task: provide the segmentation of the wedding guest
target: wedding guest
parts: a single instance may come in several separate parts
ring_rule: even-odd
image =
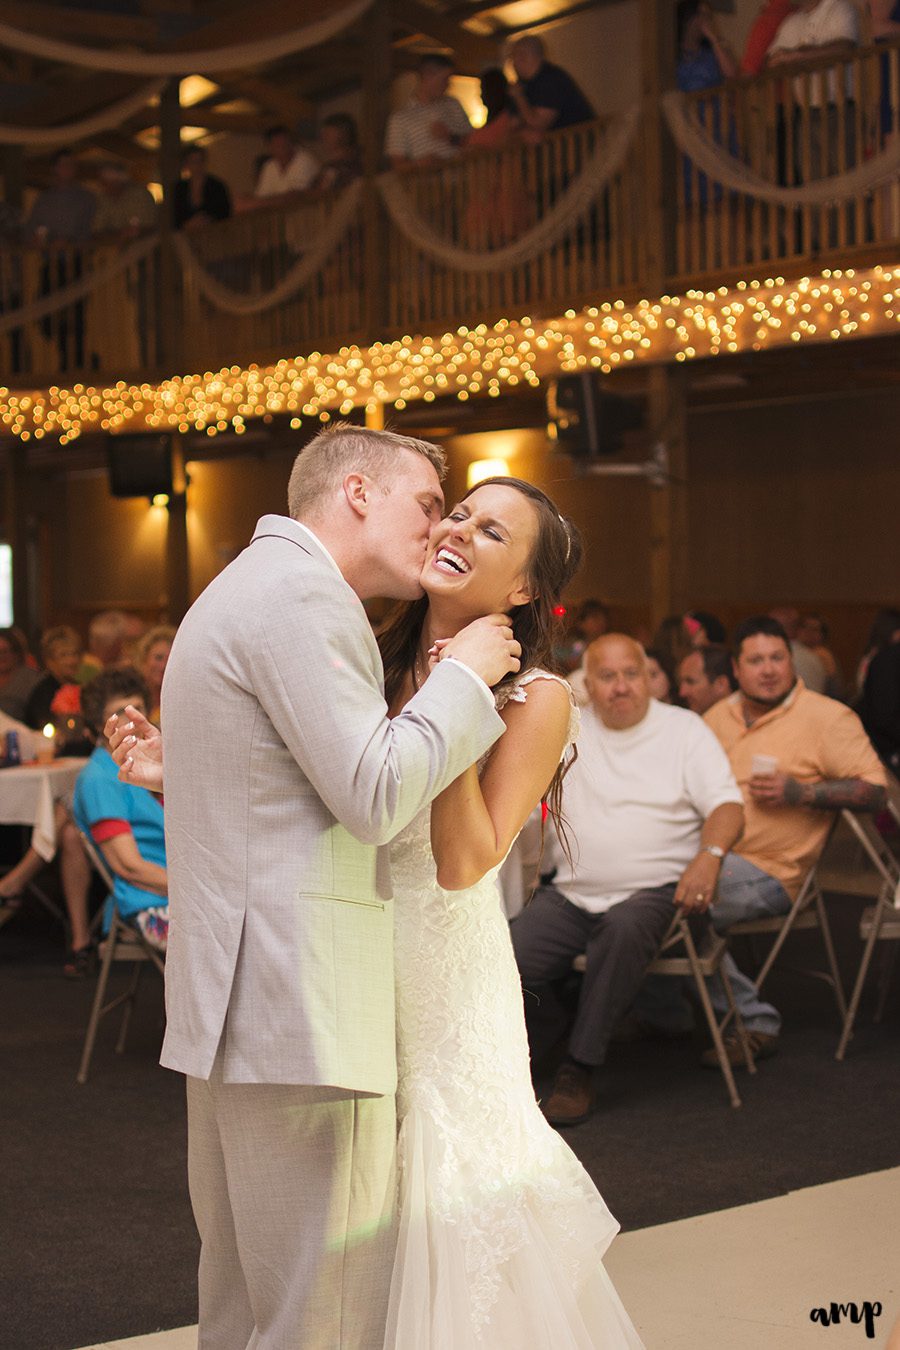
[[[797,676],[801,678],[806,688],[821,694],[825,693],[827,678],[825,667],[817,655],[798,641],[800,617],[799,611],[794,606],[779,606],[769,610],[769,617],[781,625],[787,635],[790,645],[793,666]]]
[[[689,712],[652,699],[645,653],[639,644],[622,634],[608,634],[592,643],[585,659],[590,705],[583,711],[577,758],[565,781],[565,812],[570,848],[551,835],[548,861],[557,869],[552,885],[542,885],[510,929],[524,989],[552,1002],[551,982],[569,975],[574,957],[586,952],[587,964],[567,1052],[544,1110],[550,1122],[567,1126],[585,1119],[594,1108],[597,1079],[614,1029],[632,1003],[678,906],[690,914],[704,910],[715,892],[721,861],[740,835],[743,817],[740,793],[721,747],[702,721]],[[684,1006],[686,1025],[692,1013]]]
[[[501,67],[490,67],[482,72],[480,79],[480,96],[486,111],[486,120],[481,127],[473,128],[466,139],[466,147],[472,149],[504,149],[514,141],[522,125],[511,96],[509,82]]]
[[[99,166],[98,179],[101,189],[91,229],[95,240],[106,240],[122,244],[129,243],[141,234],[155,229],[158,223],[157,205],[148,189],[132,180],[126,166],[121,161],[109,160]]]
[[[727,79],[734,78],[738,72],[738,63],[729,45],[720,33],[714,12],[707,0],[681,0],[677,7],[678,58],[676,70],[676,87],[685,92],[698,91],[717,86]]]
[[[317,152],[321,167],[311,186],[311,191],[318,194],[339,192],[362,175],[363,169],[357,124],[355,119],[348,113],[334,113],[325,118],[320,126],[317,147]]]
[[[663,653],[650,647],[645,649],[645,654],[650,692],[652,698],[664,703],[674,703],[676,694],[674,674],[667,666]]]
[[[224,181],[208,172],[208,153],[202,146],[193,145],[184,152],[182,160],[183,175],[174,186],[172,202],[174,228],[191,231],[230,217],[232,210],[230,194]]]
[[[34,689],[41,679],[40,673],[27,663],[27,648],[18,632],[12,628],[0,629],[0,711],[23,723],[26,705]]]
[[[518,157],[503,156],[490,162],[467,202],[464,221],[464,234],[471,247],[476,250],[499,248],[519,237],[534,220],[534,200],[523,183]],[[501,68],[492,67],[483,72],[481,78],[481,98],[488,114],[484,125],[471,131],[465,143],[467,150],[504,150],[519,140],[521,122],[510,99],[508,82]]]
[[[45,671],[40,680],[34,687],[26,705],[23,719],[30,727],[39,730],[52,721],[58,709],[54,710],[54,701],[65,686],[71,686],[75,691],[75,703],[80,713],[80,702],[77,698],[79,690],[77,679],[82,660],[82,643],[76,631],[68,625],[60,625],[46,630],[41,637],[40,650]]]
[[[66,978],[81,978],[89,974],[95,954],[89,926],[89,902],[91,871],[78,831],[65,806],[60,801],[53,805],[57,844],[56,858],[58,862],[61,886],[69,923],[69,940],[63,970]],[[20,861],[0,878],[0,908],[17,909],[21,907],[27,887],[48,864],[30,844]]]
[[[740,63],[740,74],[758,76],[765,67],[769,50],[781,24],[794,8],[794,0],[763,0],[748,33]]]
[[[826,677],[824,692],[830,697],[841,699],[844,695],[844,682],[836,658],[828,645],[829,636],[827,624],[820,615],[807,613],[800,618],[797,629],[797,641],[801,646],[815,655],[821,663],[825,671]]]
[[[93,616],[88,625],[88,649],[84,656],[79,676],[80,682],[84,683],[101,671],[124,663],[126,659],[126,646],[129,639],[130,627],[128,617],[122,610],[105,610]]]
[[[692,643],[696,647],[702,647],[711,644],[725,644],[727,637],[726,628],[718,617],[709,612],[691,608],[684,616],[684,621],[690,634]]]
[[[611,618],[608,606],[598,599],[589,598],[580,603],[571,624],[572,640],[557,653],[579,706],[585,706],[589,701],[585,682],[584,659],[586,651],[592,642],[610,630]]]
[[[515,41],[509,49],[509,55],[517,77],[517,82],[511,86],[510,92],[524,128],[530,132],[542,135],[552,130],[559,130],[593,120],[596,114],[589,101],[572,76],[561,67],[547,60],[543,42],[536,35],[528,34]]]
[[[163,678],[176,631],[172,625],[159,625],[149,629],[137,643],[135,651],[135,665],[147,685],[149,714],[150,720],[159,725],[160,718],[159,714],[160,696]]]
[[[868,663],[859,708],[860,717],[881,759],[896,775],[900,775],[900,645],[896,634],[892,633]]]
[[[702,716],[714,705],[733,691],[732,662],[730,651],[723,644],[707,644],[687,654],[682,660],[678,669],[678,682],[679,696],[685,707]]]
[[[852,66],[837,66],[841,59],[852,55],[860,39],[860,14],[852,0],[800,0],[781,24],[768,52],[767,69],[788,65],[799,69],[792,82],[796,103],[793,122],[794,178],[796,183],[830,177],[855,167],[858,153],[855,105],[857,94]],[[828,209],[828,241],[833,247],[837,242],[837,209],[845,210],[849,243],[855,242],[855,211],[852,206]],[[803,66],[830,60],[836,68],[803,74]],[[818,213],[813,222],[807,247],[819,248]]]
[[[810,691],[796,673],[787,631],[769,615],[745,620],[734,632],[733,654],[737,691],[708,710],[705,720],[724,748],[744,797],[745,823],[744,833],[724,863],[711,919],[715,930],[725,934],[734,922],[786,913],[824,846],[836,810],[878,812],[885,805],[885,773],[857,715],[841,703]],[[778,1011],[762,1000],[753,982],[735,970],[731,978],[736,1000],[757,1058],[774,1053],[782,1021]],[[734,1032],[725,1041],[731,1064],[744,1064],[740,1045]],[[713,980],[709,993],[720,1017],[728,1010],[723,991]],[[704,1062],[715,1067],[716,1061],[707,1057]]]
[[[119,915],[137,928],[151,945],[164,952],[168,934],[168,890],[162,802],[145,789],[119,781],[117,767],[110,754],[103,729],[108,720],[129,704],[147,715],[147,689],[137,670],[124,668],[104,671],[83,690],[84,716],[97,742],[91,758],[77,778],[73,808],[78,827],[92,839],[102,853],[114,877],[114,896]],[[107,908],[106,922],[108,927],[111,909]]]
[[[296,143],[295,138],[287,127],[280,125],[270,128],[265,135],[265,143],[268,157],[262,167],[253,196],[257,205],[272,205],[280,201],[286,201],[311,186],[319,170],[318,162],[310,152]]]
[[[900,642],[900,609],[887,607],[878,611],[871,627],[863,656],[861,657],[856,674],[856,690],[857,696],[862,694],[869,665],[876,654],[891,643]]]
[[[390,114],[387,125],[385,151],[392,168],[402,170],[432,166],[457,155],[471,132],[471,124],[461,104],[447,92],[455,68],[450,58],[440,54],[429,54],[421,58],[418,68],[416,88],[407,106]]]
[[[37,194],[25,225],[26,238],[30,242],[44,245],[49,243],[82,244],[90,238],[97,202],[95,195],[79,183],[79,167],[77,159],[69,149],[62,149],[53,158],[53,184]]]
[[[661,654],[666,668],[676,672],[681,661],[693,648],[693,638],[685,618],[677,613],[666,617],[661,621],[653,635],[650,647]]]

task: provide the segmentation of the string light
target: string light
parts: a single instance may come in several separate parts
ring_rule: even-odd
[[[690,361],[731,353],[894,333],[900,320],[900,265],[865,269],[831,269],[790,282],[781,277],[737,281],[733,286],[649,299],[608,301],[543,322],[529,316],[461,327],[438,336],[403,336],[395,341],[287,357],[271,366],[230,367],[169,378],[158,384],[87,386],[14,391],[0,387],[0,433],[27,440],[57,439],[63,446],[86,432],[150,429],[244,434],[248,420],[288,413],[292,429],[378,402],[402,408],[448,394],[463,402],[483,392],[494,398],[524,383],[531,387],[562,372],[596,369],[606,372],[649,361]]]

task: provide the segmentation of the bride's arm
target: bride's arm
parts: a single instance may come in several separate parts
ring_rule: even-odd
[[[553,778],[566,743],[570,718],[570,698],[565,688],[555,680],[535,680],[529,684],[525,703],[509,702],[501,713],[507,727],[480,777],[473,764],[433,801],[431,816],[431,843],[437,867],[437,882],[446,890],[462,890],[472,885],[501,861]]]

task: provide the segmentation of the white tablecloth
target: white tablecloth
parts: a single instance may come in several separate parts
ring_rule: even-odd
[[[49,764],[26,765],[0,769],[0,824],[34,825],[31,844],[42,859],[48,862],[53,859],[57,847],[54,802],[73,788],[79,772],[88,760],[84,758],[64,758]]]

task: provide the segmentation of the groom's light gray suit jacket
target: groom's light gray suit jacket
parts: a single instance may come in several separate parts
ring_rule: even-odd
[[[380,656],[363,608],[326,551],[310,533],[283,516],[266,516],[259,522],[251,544],[202,594],[183,621],[173,646],[162,693],[166,830],[171,922],[167,961],[167,1030],[161,1063],[196,1077],[208,1078],[221,1041],[225,1081],[333,1085],[364,1092],[389,1093],[395,1086],[392,907],[386,844],[415,814],[498,738],[504,728],[486,686],[457,662],[444,661],[402,713],[387,721]]]

